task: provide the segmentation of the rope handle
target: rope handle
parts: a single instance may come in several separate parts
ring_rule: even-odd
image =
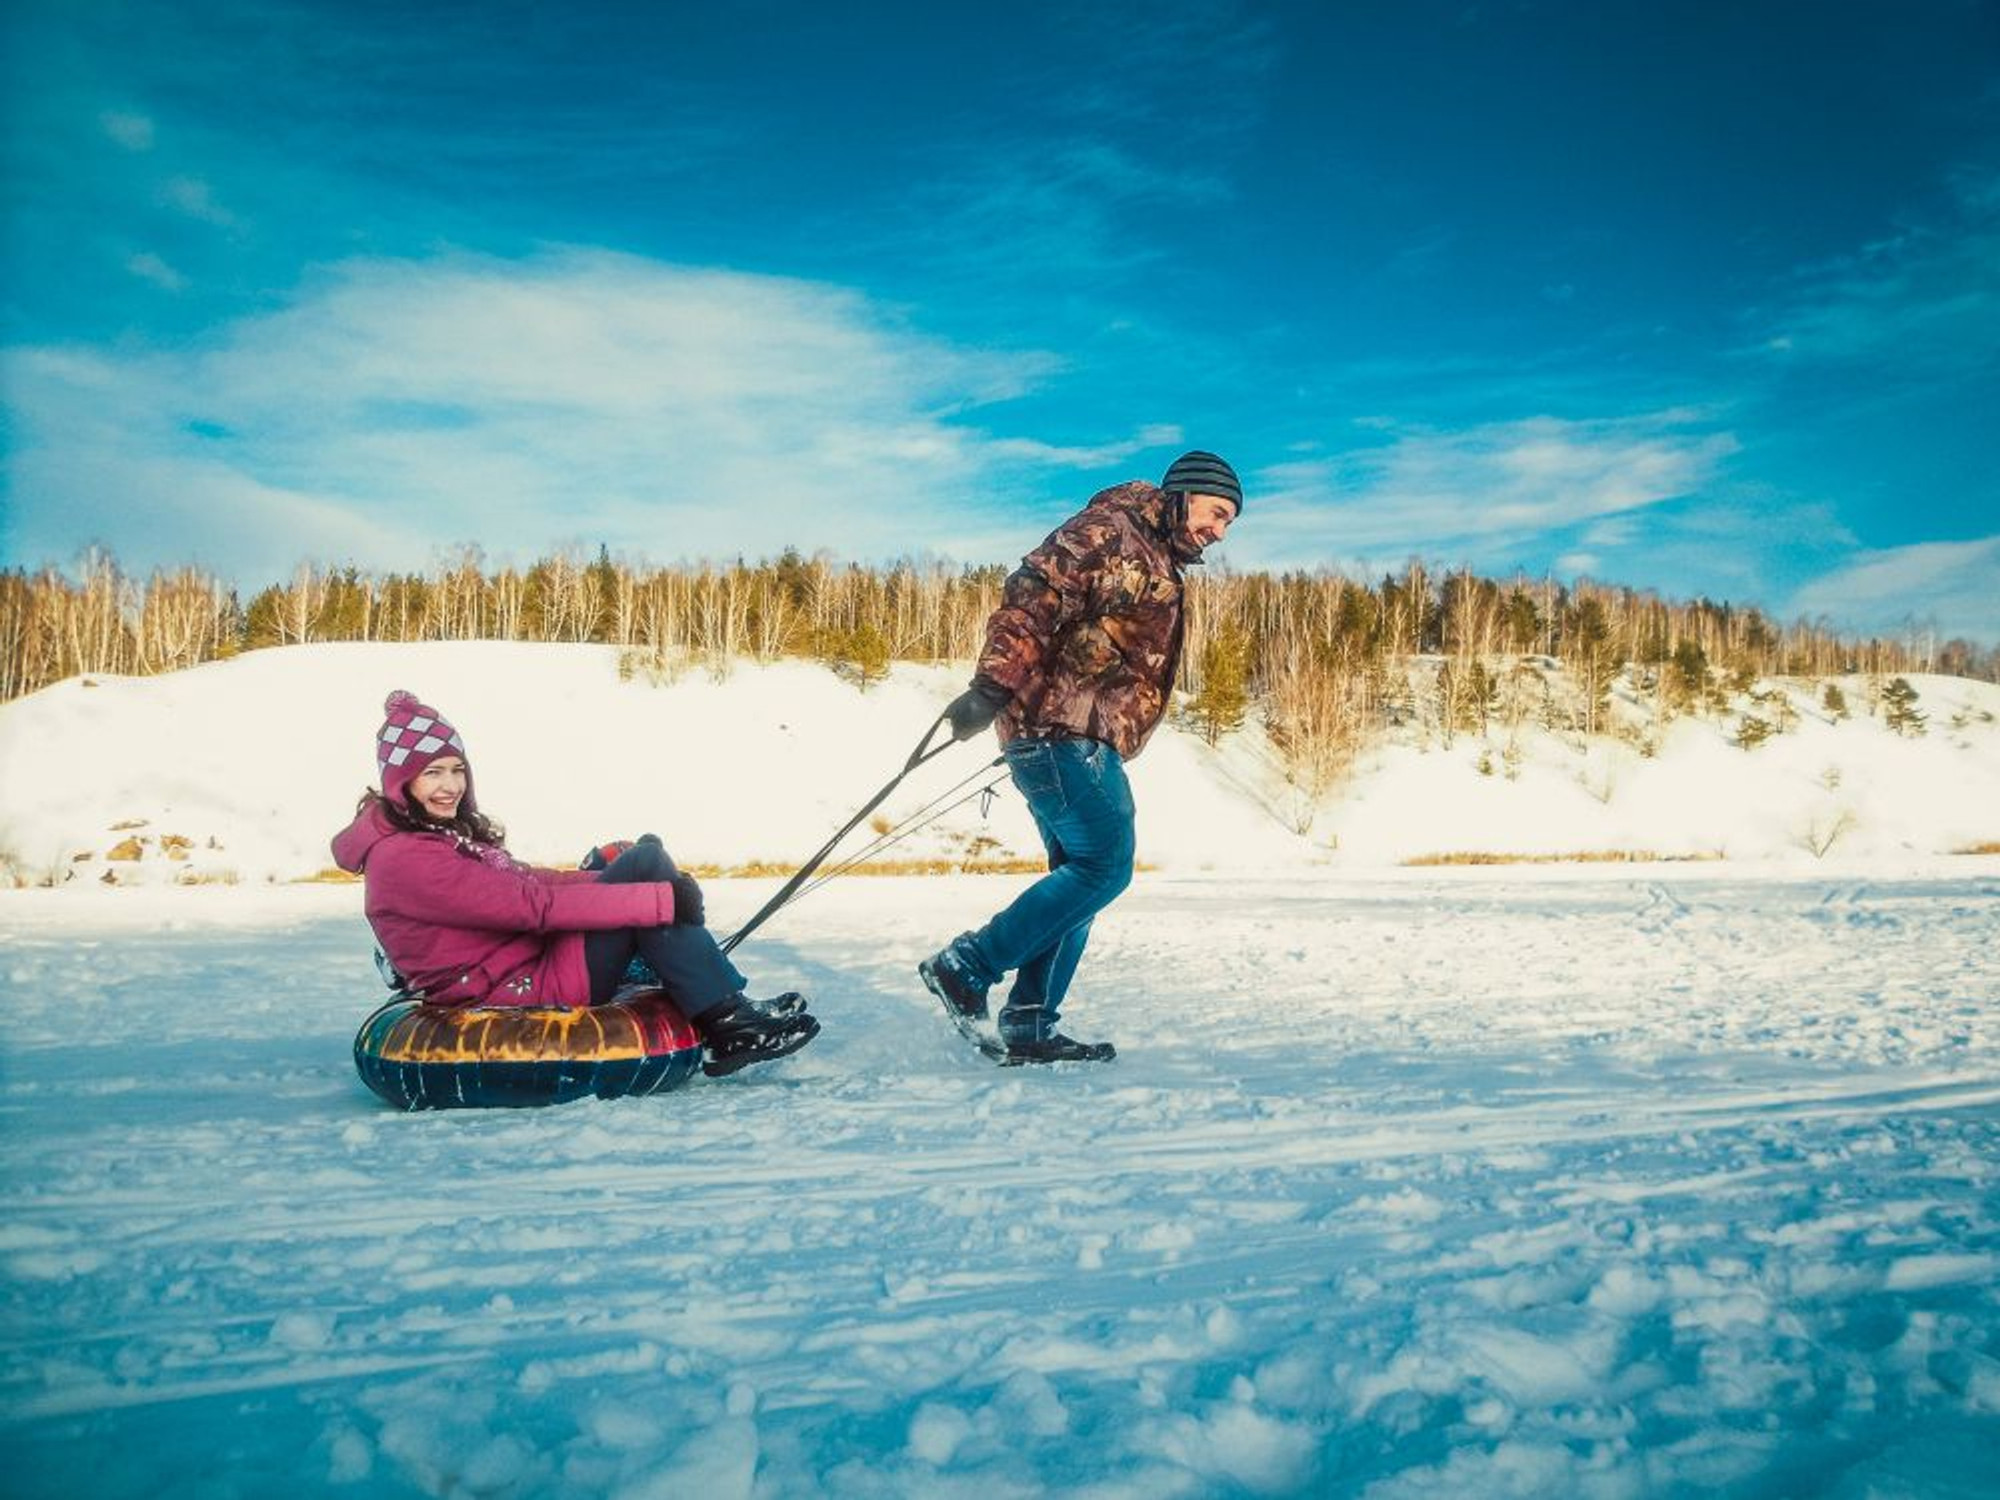
[[[931,737],[936,734],[939,728],[947,726],[949,722],[949,710],[939,715],[927,730],[911,755],[897,781],[959,742],[948,734],[945,740],[934,748],[929,748]],[[897,783],[891,782],[891,788]]]

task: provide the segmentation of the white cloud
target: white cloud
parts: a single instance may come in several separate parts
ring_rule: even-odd
[[[1766,315],[1771,326],[1756,351],[1776,359],[1882,363],[1954,373],[1976,367],[1991,369],[2000,346],[2000,175],[1967,174],[1954,183],[1955,199],[1951,213],[1932,223],[1913,225],[1842,258],[1802,270],[1787,304]]]
[[[161,200],[193,220],[225,228],[235,228],[239,222],[238,217],[216,200],[212,186],[203,179],[176,175],[160,185]]]
[[[108,137],[118,145],[134,152],[150,151],[155,143],[156,131],[153,119],[141,114],[123,111],[107,111],[99,116],[100,126]]]
[[[1183,441],[1181,429],[1170,425],[1151,425],[1141,429],[1130,438],[1118,442],[1087,447],[1060,446],[1029,439],[998,439],[991,444],[992,452],[1022,459],[1039,466],[1084,470],[1105,468],[1115,464],[1122,464],[1141,452],[1155,448],[1178,445]]]
[[[1933,626],[1944,636],[1963,636],[1991,644],[2000,642],[2000,535],[1964,542],[1933,542],[1859,553],[1843,566],[1799,589],[1792,600],[1792,613],[1809,618],[1825,617],[1857,629],[1892,632],[1910,621]]]
[[[1449,432],[1392,430],[1386,442],[1339,456],[1278,465],[1257,475],[1236,553],[1277,565],[1304,557],[1454,550],[1475,564],[1498,566],[1541,539],[1597,523],[1593,542],[1602,545],[1619,533],[1603,530],[1608,521],[1703,489],[1738,445],[1730,434],[1702,429],[1697,413],[1670,411],[1626,418],[1579,421],[1540,417]]]
[[[187,279],[160,256],[151,252],[141,252],[128,257],[126,264],[127,270],[134,275],[172,292],[180,292],[187,287]]]
[[[1630,545],[1637,539],[1638,528],[1632,515],[1627,513],[1600,520],[1592,524],[1585,530],[1583,540],[1588,546],[1604,548],[1620,548]]]
[[[301,558],[389,569],[427,566],[438,548],[473,539],[496,558],[524,559],[571,540],[647,557],[770,555],[790,544],[864,559],[927,552],[985,560],[992,552],[1004,485],[1138,451],[1169,431],[1148,427],[1129,441],[1063,449],[993,435],[966,419],[969,410],[1027,392],[1054,367],[1046,357],[965,350],[910,330],[861,297],[837,287],[558,250],[524,263],[475,258],[346,263],[284,310],[232,323],[192,348],[133,355],[122,348],[13,350],[6,358],[18,433],[9,553],[19,561],[65,560],[87,541],[104,541],[132,569],[196,558],[251,582],[284,575]]]

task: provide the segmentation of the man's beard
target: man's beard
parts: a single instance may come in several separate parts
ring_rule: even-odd
[[[1205,545],[1197,541],[1188,529],[1187,499],[1186,495],[1174,494],[1167,512],[1165,529],[1169,550],[1183,566],[1202,563]]]

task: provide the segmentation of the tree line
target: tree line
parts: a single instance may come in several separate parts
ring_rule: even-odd
[[[964,658],[976,651],[985,616],[997,602],[1004,570],[902,562],[888,568],[866,568],[788,551],[772,562],[650,568],[557,552],[525,568],[489,568],[474,547],[428,572],[379,574],[302,563],[289,580],[243,596],[214,576],[192,567],[157,570],[144,580],[127,575],[107,551],[90,550],[70,577],[54,568],[0,571],[0,702],[81,673],[153,675],[270,646],[343,641],[505,640],[609,643],[664,664],[696,660],[722,668],[734,658],[826,657],[885,668],[888,661]]]
[[[104,550],[87,553],[71,576],[53,568],[0,571],[0,702],[82,673],[153,675],[269,646],[337,641],[515,640],[607,643],[624,648],[628,669],[670,672],[701,662],[722,673],[734,659],[820,658],[870,680],[896,661],[970,663],[1007,569],[909,560],[871,567],[788,551],[774,560],[655,567],[561,551],[523,568],[490,565],[471,547],[424,573],[376,573],[308,564],[248,597],[192,565],[132,577]],[[1619,674],[1636,673],[1668,709],[1694,707],[1724,679],[1933,672],[2000,680],[2000,651],[1912,630],[1900,638],[1843,636],[1822,622],[1777,623],[1759,609],[1600,584],[1434,570],[1417,561],[1372,583],[1325,571],[1192,574],[1180,686],[1210,737],[1238,721],[1253,701],[1288,756],[1352,738],[1337,729],[1432,713],[1449,729],[1500,710],[1535,661],[1560,662],[1581,703],[1577,728],[1592,732]]]

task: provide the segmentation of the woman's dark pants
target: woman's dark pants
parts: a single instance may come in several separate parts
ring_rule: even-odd
[[[643,958],[657,976],[663,989],[692,1020],[742,992],[747,981],[730,961],[706,927],[678,925],[592,931],[585,934],[585,952],[590,980],[592,1005],[613,999],[634,956]],[[674,877],[679,872],[662,844],[649,834],[623,853],[598,875],[606,883],[660,882]]]

